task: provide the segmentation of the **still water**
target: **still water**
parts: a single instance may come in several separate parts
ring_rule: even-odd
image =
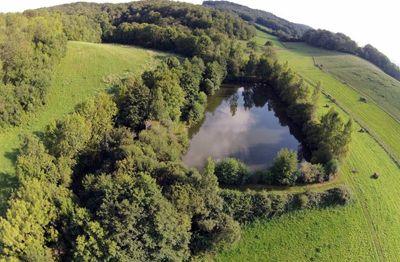
[[[188,130],[191,140],[189,150],[181,159],[190,167],[202,168],[206,159],[210,156],[214,160],[232,157],[242,160],[253,170],[258,169],[264,169],[272,162],[278,151],[282,148],[286,148],[299,151],[299,161],[302,157],[301,133],[298,126],[292,123],[286,116],[286,108],[274,95],[268,86],[262,85],[255,85],[244,87],[225,85],[216,94],[208,98],[208,104],[204,120]]]

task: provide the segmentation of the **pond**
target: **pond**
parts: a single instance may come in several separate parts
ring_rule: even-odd
[[[298,151],[299,162],[308,154],[303,153],[301,128],[286,117],[286,107],[273,93],[268,85],[254,84],[250,86],[244,86],[225,85],[212,96],[208,97],[208,104],[204,120],[189,129],[190,145],[187,154],[182,157],[183,162],[189,166],[201,170],[207,157],[212,157],[213,161],[229,157],[233,157],[242,160],[253,170],[260,169],[266,169],[281,148],[286,148]]]

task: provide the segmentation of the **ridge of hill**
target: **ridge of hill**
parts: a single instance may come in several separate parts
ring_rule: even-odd
[[[204,1],[203,5],[217,8],[223,11],[236,14],[245,21],[260,24],[273,30],[273,34],[286,39],[300,39],[307,30],[312,29],[310,26],[296,23],[290,22],[271,13],[266,11],[253,9],[245,6],[227,1]]]

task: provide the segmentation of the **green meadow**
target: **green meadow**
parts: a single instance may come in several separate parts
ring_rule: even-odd
[[[400,207],[397,202],[400,197],[400,168],[378,142],[370,134],[358,132],[362,127],[356,123],[352,141],[350,155],[341,171],[339,179],[334,184],[347,184],[354,193],[355,201],[348,206],[295,212],[265,221],[260,221],[243,226],[242,240],[234,247],[222,251],[215,256],[214,261],[398,261],[400,256]],[[374,90],[368,90],[368,85],[339,73],[344,68],[349,68],[350,76],[354,75],[350,70],[357,70],[364,73],[380,71],[369,63],[365,68],[354,68],[356,63],[361,67],[365,61],[352,56],[310,47],[302,43],[285,43],[286,49],[277,48],[277,53],[281,62],[289,61],[289,67],[312,83],[322,81],[324,90],[365,125],[400,157],[400,125],[380,107],[390,110],[391,106],[380,104],[380,100],[363,102],[359,101],[360,96],[367,94],[369,99],[375,99]],[[321,102],[320,115],[329,109],[322,106],[327,104],[338,109],[344,118],[350,117],[328,98],[324,97]],[[313,57],[317,64],[322,63],[324,70],[331,70],[327,73],[315,66]],[[260,36],[276,40],[273,36],[260,32]],[[380,174],[379,180],[371,177],[376,171]],[[391,77],[384,77],[387,81],[391,82]],[[341,77],[338,81],[336,74]],[[352,173],[355,169],[359,173]]]
[[[285,43],[287,49],[281,49],[277,51],[280,62],[288,61],[291,68],[313,84],[322,81],[322,86],[325,91],[344,106],[361,121],[366,129],[377,135],[384,145],[390,148],[398,158],[400,155],[400,144],[398,139],[400,136],[400,123],[386,112],[380,105],[372,101],[366,103],[359,100],[364,95],[355,89],[350,87],[345,83],[314,66],[313,56],[318,61],[318,56],[327,56],[332,52],[321,49],[311,47],[303,43]]]
[[[331,52],[333,54],[327,55],[320,55],[314,56],[315,63],[321,66],[322,69],[361,93],[367,100],[375,102],[395,117],[395,118],[400,119],[400,82],[391,77],[374,65],[363,59],[353,55],[341,53]]]
[[[49,91],[47,104],[42,107],[31,117],[27,123],[19,127],[10,128],[0,132],[0,183],[2,186],[0,190],[0,214],[4,214],[7,199],[11,187],[16,184],[14,164],[18,150],[19,140],[19,135],[25,131],[35,133],[39,133],[43,131],[47,124],[54,120],[58,119],[73,111],[76,104],[89,97],[93,97],[100,92],[106,92],[110,87],[110,82],[119,75],[126,74],[138,74],[143,71],[153,67],[167,54],[146,49],[118,45],[98,44],[75,42],[69,42],[68,47],[67,54],[56,68],[52,85]]]

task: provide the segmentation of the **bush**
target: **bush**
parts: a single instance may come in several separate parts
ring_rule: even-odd
[[[354,197],[348,187],[342,185],[325,191],[317,192],[310,192],[294,194],[292,193],[276,194],[265,191],[257,191],[247,190],[243,192],[239,191],[224,189],[220,190],[218,194],[224,201],[223,208],[223,212],[231,216],[237,221],[242,223],[259,219],[266,219],[286,212],[298,210],[349,204]]]
[[[325,205],[338,205],[336,204],[344,205],[349,204],[353,199],[353,195],[349,188],[348,187],[344,185],[340,185],[340,186],[327,190],[326,194]]]
[[[267,171],[261,170],[255,170],[248,178],[247,183],[250,184],[267,184],[265,180],[266,180],[267,175]]]
[[[298,174],[297,169],[298,171],[297,155],[295,151],[286,149],[280,149],[274,161],[268,169],[269,175],[267,176],[269,181],[272,182],[283,185],[294,185],[297,179]]]
[[[223,184],[236,185],[243,185],[247,180],[250,175],[250,170],[242,161],[232,158],[227,158],[217,163],[216,162],[215,170],[215,174],[218,178],[218,181]]]
[[[326,181],[330,181],[335,175],[339,173],[340,167],[340,162],[336,159],[331,159],[326,163],[324,167],[325,171],[325,175],[326,175],[325,179]]]
[[[326,181],[326,177],[324,167],[320,164],[312,164],[308,162],[303,162],[301,165],[300,173],[300,177],[303,183],[320,183]]]

